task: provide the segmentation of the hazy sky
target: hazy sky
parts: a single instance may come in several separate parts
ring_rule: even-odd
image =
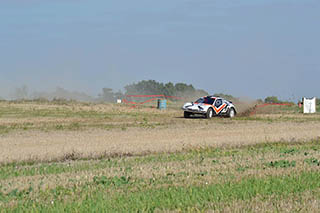
[[[303,96],[320,96],[320,0],[314,0],[103,0],[0,0],[0,96],[7,97],[14,88],[26,85],[32,90],[53,90],[58,86],[71,90],[83,91],[96,96],[104,86],[120,90],[129,83],[151,79],[163,82],[181,82],[190,83],[211,93],[221,92],[239,96],[258,98],[275,95],[288,100],[295,100]]]

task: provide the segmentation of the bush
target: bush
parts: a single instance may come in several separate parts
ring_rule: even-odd
[[[268,96],[270,97],[266,97],[264,101],[266,103],[272,103],[270,104],[277,103],[282,103],[282,101],[281,101],[275,96]]]
[[[125,86],[126,94],[135,95],[161,95],[172,96],[187,97],[191,97],[196,96],[196,97],[208,95],[207,91],[196,89],[191,83],[190,85],[183,83],[178,83],[174,84],[170,82],[165,84],[163,83],[158,82],[154,80],[144,80],[137,83],[135,83]]]

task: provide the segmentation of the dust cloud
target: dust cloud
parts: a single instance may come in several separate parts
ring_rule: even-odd
[[[58,87],[53,91],[49,92],[41,91],[30,92],[27,86],[23,86],[15,89],[11,95],[11,100],[46,100],[50,101],[58,99],[69,100],[84,102],[114,102],[116,101],[115,97],[125,97],[128,101],[139,102],[144,102],[150,99],[150,97],[126,97],[124,93],[123,95],[120,91],[116,93],[111,90],[113,89],[103,88],[102,90],[102,94],[98,94],[96,97],[88,95],[84,92],[72,91],[59,87]],[[259,101],[246,97],[236,98],[230,95],[226,97],[220,96],[218,93],[217,95],[233,102],[237,110],[238,116],[248,116],[254,110],[256,105],[260,103]],[[200,97],[209,95],[206,91],[202,90],[195,90],[191,92],[177,92],[172,96],[167,98],[173,101],[177,101],[177,103],[187,102],[196,100]],[[142,92],[135,91],[140,95],[150,94],[153,92]],[[156,95],[161,95],[159,94],[153,94]]]
[[[10,98],[12,100],[37,100],[41,99],[42,100],[46,100],[50,101],[56,99],[72,100],[86,102],[93,102],[97,101],[97,98],[91,96],[85,93],[86,92],[70,91],[60,87],[57,87],[54,91],[50,92],[44,91],[39,92],[39,91],[30,92],[30,91],[28,87],[24,85],[24,86],[17,88],[11,93]]]
[[[250,99],[250,98],[243,97],[233,102],[235,105],[237,110],[238,116],[246,116],[250,115],[250,114],[255,108],[258,103],[259,105],[259,101]]]

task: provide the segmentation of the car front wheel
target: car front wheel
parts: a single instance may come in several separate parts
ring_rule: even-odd
[[[213,116],[213,112],[212,108],[209,108],[206,114],[206,118],[209,119],[211,119]]]

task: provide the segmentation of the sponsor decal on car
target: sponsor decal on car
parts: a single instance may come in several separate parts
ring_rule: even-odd
[[[213,106],[214,111],[215,109],[216,114],[218,114],[228,105],[225,104],[221,105],[221,106],[217,108],[218,107]]]

